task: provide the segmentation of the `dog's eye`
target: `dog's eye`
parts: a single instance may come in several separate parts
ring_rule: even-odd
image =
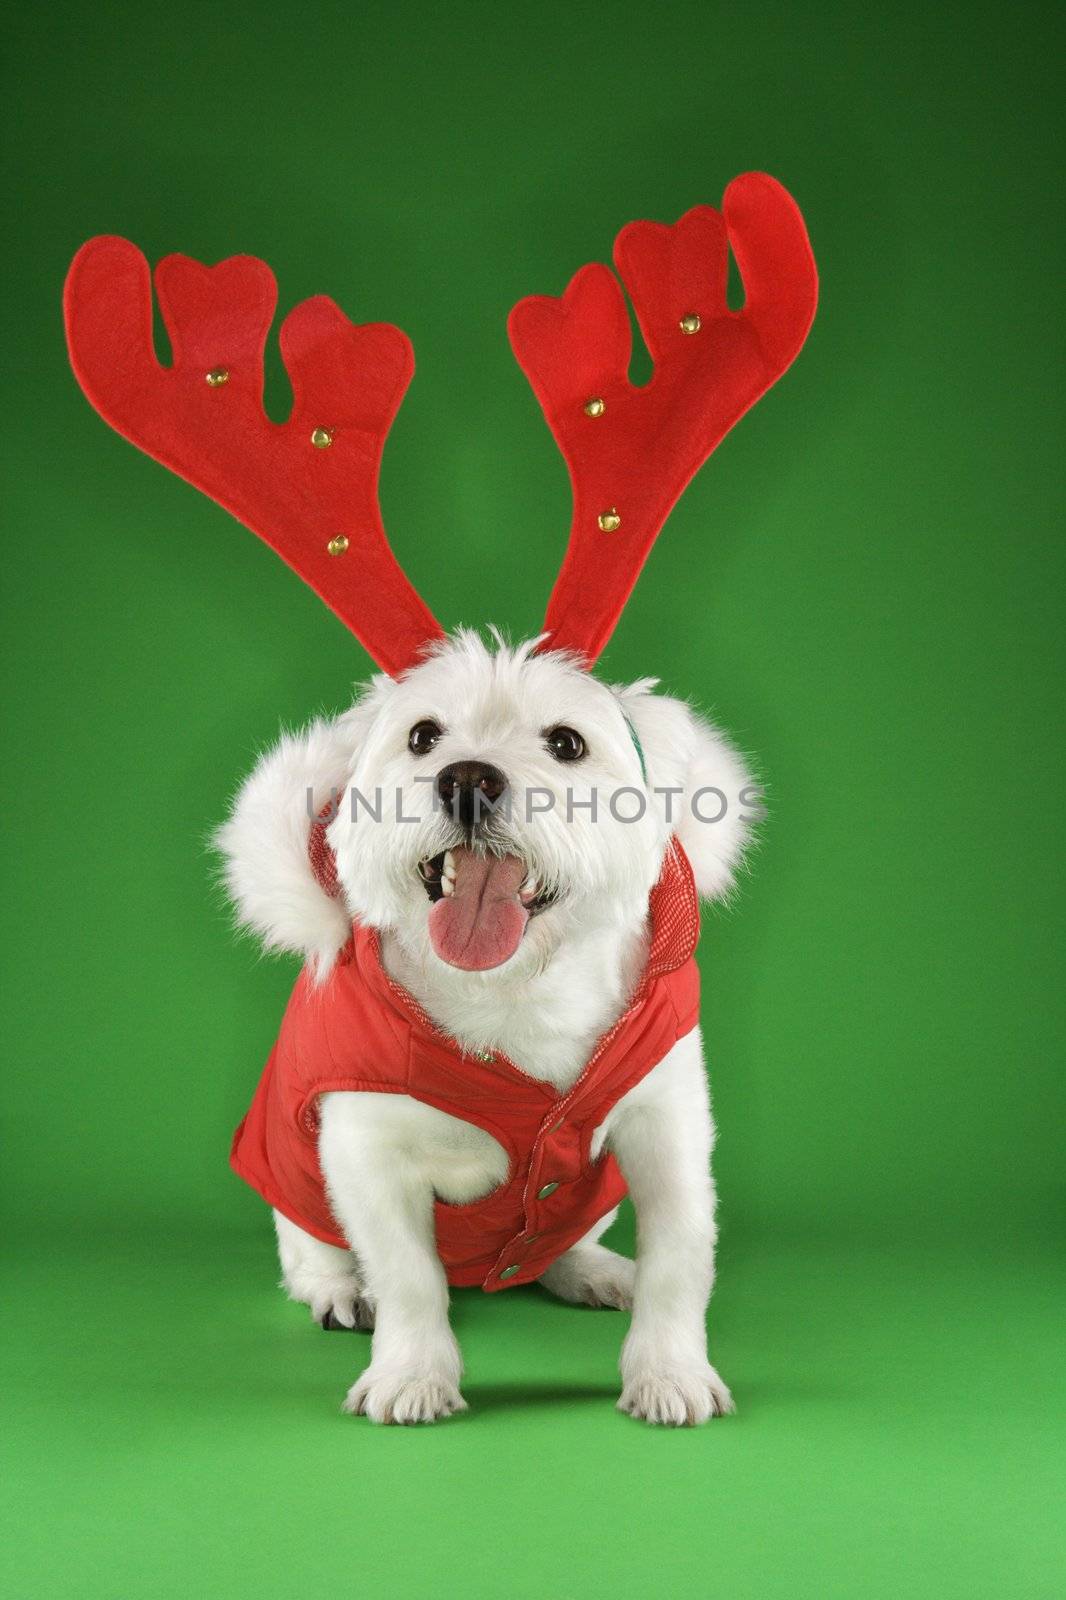
[[[564,762],[572,762],[580,760],[586,753],[585,741],[579,733],[564,724],[550,728],[545,734],[545,739],[548,749],[557,760]]]
[[[424,755],[432,751],[443,735],[443,729],[435,720],[425,719],[415,724],[410,731],[408,739],[409,750],[416,755]]]

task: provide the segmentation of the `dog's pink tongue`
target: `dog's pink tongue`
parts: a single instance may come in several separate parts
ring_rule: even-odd
[[[435,952],[444,961],[463,970],[487,970],[506,962],[517,950],[530,914],[519,901],[519,890],[527,872],[522,861],[515,857],[480,856],[463,846],[452,851],[455,870],[454,892],[435,902],[429,914],[429,933]]]

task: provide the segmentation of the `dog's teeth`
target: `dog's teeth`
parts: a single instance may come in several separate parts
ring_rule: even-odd
[[[449,850],[445,852],[443,864],[443,880],[450,881],[454,885],[456,871],[453,852]]]
[[[453,894],[455,889],[455,884],[454,879],[444,875],[441,880],[441,888],[444,895],[449,896]]]
[[[539,881],[536,876],[530,875],[523,884],[519,892],[520,899],[524,901],[528,901],[536,897],[539,890]]]

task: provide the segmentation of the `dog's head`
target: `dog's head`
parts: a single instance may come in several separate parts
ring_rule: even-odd
[[[434,648],[423,662],[397,679],[376,676],[347,714],[282,741],[251,776],[218,840],[227,860],[228,884],[242,916],[273,947],[298,948],[324,973],[347,937],[350,916],[392,933],[415,959],[468,971],[532,973],[556,957],[570,936],[638,924],[674,833],[689,853],[700,892],[709,898],[726,892],[757,804],[742,762],[717,732],[682,703],[654,693],[651,679],[621,689],[604,684],[564,654],[484,640],[465,630]],[[346,905],[329,900],[310,874],[306,845],[311,813],[333,797],[338,801],[328,832]]]

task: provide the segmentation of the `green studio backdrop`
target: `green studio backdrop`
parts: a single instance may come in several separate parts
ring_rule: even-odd
[[[1062,588],[1056,323],[1062,264],[1055,205],[1059,17],[1051,5],[505,5],[59,4],[7,14],[5,82],[5,871],[4,1111],[7,1591],[20,1596],[466,1595],[1043,1596],[1061,1592],[1062,1330],[1061,1218]],[[294,971],[233,938],[204,843],[238,782],[278,727],[342,705],[369,662],[328,611],[248,531],[106,430],[75,388],[62,343],[58,296],[69,256],[93,232],[125,233],[149,255],[259,253],[278,272],[282,312],[311,293],[329,292],[355,320],[394,320],[412,336],[419,369],[385,451],[385,525],[413,581],[447,625],[498,620],[519,636],[537,631],[569,525],[566,473],[505,340],[506,312],[523,293],[555,293],[633,217],[672,220],[751,167],[779,175],[804,207],[822,273],[820,316],[798,364],[719,449],[670,520],[602,665],[617,682],[649,673],[714,712],[757,761],[771,814],[736,905],[704,919],[704,1020],[718,1120],[722,1242],[711,1351],[738,1396],[738,1417],[681,1435],[643,1429],[612,1410],[622,1317],[561,1306],[537,1290],[454,1297],[471,1413],[431,1431],[375,1430],[336,1409],[367,1356],[366,1338],[323,1335],[277,1293],[267,1210],[227,1172],[227,1145],[275,1032]],[[272,348],[266,405],[283,418],[287,380]]]

